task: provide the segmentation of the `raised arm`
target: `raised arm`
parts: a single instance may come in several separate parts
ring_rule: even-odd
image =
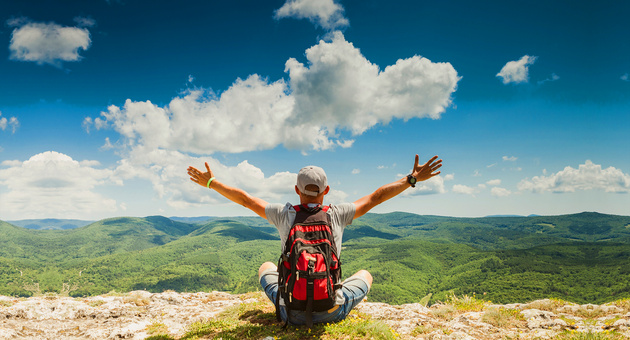
[[[204,173],[189,165],[188,174],[192,181],[204,187],[208,186],[211,190],[213,189],[226,198],[253,211],[258,215],[266,219],[265,207],[267,206],[267,202],[259,198],[252,196],[243,190],[226,185],[215,179],[211,180],[210,185],[207,184],[209,180],[214,177],[207,162],[205,162],[205,166],[208,171]]]
[[[379,188],[371,194],[361,198],[354,202],[356,209],[354,219],[364,215],[376,206],[398,195],[411,186],[408,181],[407,177],[404,178],[383,186]],[[442,165],[442,159],[437,160],[438,156],[433,157],[423,165],[419,165],[419,156],[415,155],[415,162],[411,174],[418,182],[424,181],[441,173],[437,171]]]

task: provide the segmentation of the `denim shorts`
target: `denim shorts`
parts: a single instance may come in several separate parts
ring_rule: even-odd
[[[328,311],[322,312],[313,312],[312,317],[313,323],[333,323],[343,320],[358,303],[362,301],[369,291],[369,287],[366,281],[361,277],[355,276],[347,279],[342,283],[342,292],[345,299],[345,303],[334,307]],[[260,283],[268,298],[275,304],[278,291],[278,272],[272,268],[262,273]],[[305,313],[301,311],[290,310],[291,314],[290,323],[294,325],[301,325],[305,324]],[[287,317],[285,306],[280,306],[280,314],[283,321],[286,321]]]

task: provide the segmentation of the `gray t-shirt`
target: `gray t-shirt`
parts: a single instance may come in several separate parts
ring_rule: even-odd
[[[275,203],[270,203],[265,208],[266,217],[268,221],[276,226],[280,235],[282,247],[282,252],[285,252],[284,247],[291,228],[295,219],[296,212],[292,204],[288,203],[284,205]],[[337,254],[341,259],[341,248],[343,232],[346,226],[351,224],[353,220],[356,210],[354,203],[343,203],[338,205],[330,205],[328,212],[330,219],[331,227],[335,243],[337,247]]]

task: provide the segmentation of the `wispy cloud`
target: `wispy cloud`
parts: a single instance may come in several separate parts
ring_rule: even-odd
[[[513,162],[517,160],[518,158],[514,156],[504,156],[502,157],[503,161],[509,161]]]
[[[536,82],[540,85],[543,84],[547,82],[552,82],[556,81],[560,79],[560,77],[554,73],[553,72],[549,78]]]
[[[274,18],[279,19],[286,18],[307,19],[316,25],[328,30],[343,28],[349,26],[349,21],[344,15],[344,8],[339,4],[332,0],[287,0],[285,4],[275,12]]]
[[[78,27],[72,27],[62,26],[55,23],[43,23],[33,22],[26,18],[14,18],[7,21],[8,25],[14,27],[9,47],[10,53],[10,59],[18,61],[34,62],[40,65],[49,64],[60,68],[63,62],[75,62],[83,59],[79,54],[80,50],[87,50],[91,45],[91,41],[90,34],[87,28],[95,24],[94,20],[88,18],[78,17],[74,19],[78,22]]]
[[[496,76],[501,78],[504,84],[513,83],[519,83],[528,82],[529,78],[529,65],[534,64],[538,57],[534,56],[524,55],[522,58],[516,61],[511,61],[506,64]]]
[[[12,128],[11,129],[12,133],[15,133],[17,129],[19,126],[19,122],[17,118],[15,117],[11,117],[8,119],[4,117],[2,117],[2,112],[0,112],[0,130],[4,131],[8,127]]]
[[[624,74],[619,78],[623,81],[630,81],[630,75],[627,73]]]

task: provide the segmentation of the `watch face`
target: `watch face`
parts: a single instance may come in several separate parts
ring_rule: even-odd
[[[415,177],[411,177],[410,180],[411,183],[414,184],[418,181],[417,180]]]

